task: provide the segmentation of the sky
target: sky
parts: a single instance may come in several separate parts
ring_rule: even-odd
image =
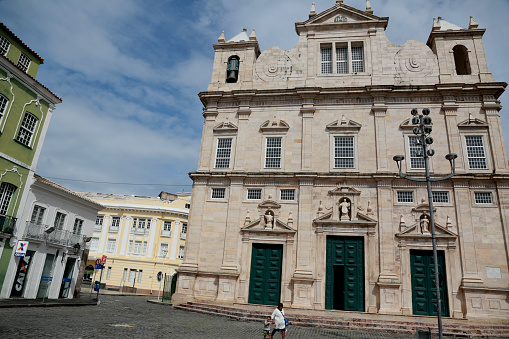
[[[292,48],[298,40],[293,23],[307,20],[312,0],[95,0],[0,0],[0,20],[44,59],[36,79],[64,100],[54,111],[37,167],[37,173],[72,190],[150,196],[156,196],[161,192],[190,192],[192,183],[187,174],[197,169],[203,123],[202,106],[197,94],[206,90],[210,80],[214,53],[212,45],[224,29],[226,41],[247,28],[249,34],[254,27],[262,52],[275,45],[285,50]],[[486,32],[483,38],[489,69],[496,81],[509,82],[509,70],[507,66],[509,21],[509,0],[370,0],[375,15],[390,18],[386,34],[391,43],[402,44],[409,40],[427,41],[435,17],[440,17],[466,29],[471,15]],[[332,7],[336,0],[315,0],[317,14]],[[509,118],[503,108],[501,116],[507,147],[509,143]],[[366,0],[344,0],[345,5],[365,10]],[[509,94],[504,94],[500,99],[503,105],[509,105]]]

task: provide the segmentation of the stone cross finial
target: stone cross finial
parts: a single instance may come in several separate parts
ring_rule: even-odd
[[[343,2],[343,0],[336,0],[336,5],[344,3]]]
[[[433,25],[432,30],[434,31],[439,30],[441,29],[441,25],[439,23],[436,18],[433,18]]]
[[[255,29],[253,28],[252,32],[249,37],[249,40],[255,41],[257,40],[255,32]]]
[[[225,41],[224,31],[223,30],[220,36],[219,35],[218,42],[220,43],[224,43]]]
[[[366,12],[367,12],[372,14],[373,13],[373,9],[372,9],[370,4],[370,0],[366,0]]]
[[[310,18],[316,15],[315,4],[313,1],[309,15],[309,19]]]
[[[478,28],[479,24],[473,19],[473,16],[470,16],[470,20],[468,29],[474,29]]]

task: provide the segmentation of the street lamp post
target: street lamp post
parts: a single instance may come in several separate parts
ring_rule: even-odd
[[[451,174],[438,178],[431,178],[429,171],[429,158],[435,154],[435,150],[427,148],[433,143],[433,138],[429,135],[432,130],[431,124],[433,120],[429,117],[430,109],[426,108],[422,110],[422,115],[418,115],[417,109],[412,109],[411,113],[413,117],[412,124],[415,125],[412,132],[418,137],[415,145],[423,147],[414,156],[424,158],[425,172],[425,178],[416,178],[408,176],[402,173],[402,168],[401,163],[404,159],[404,155],[397,155],[392,158],[397,164],[400,177],[413,181],[426,182],[427,186],[428,199],[432,239],[433,255],[435,283],[435,289],[437,297],[437,313],[438,321],[439,339],[443,339],[442,326],[441,301],[440,294],[440,287],[436,239],[431,182],[439,181],[449,179],[455,175],[455,160],[458,156],[453,153],[447,154],[445,158],[450,162],[451,170]]]
[[[162,271],[161,269],[162,274],[160,282],[160,284],[158,292],[158,301],[160,301],[161,285],[161,283],[164,278],[164,267],[165,259],[167,255],[168,251],[163,250],[162,252],[163,254]]]

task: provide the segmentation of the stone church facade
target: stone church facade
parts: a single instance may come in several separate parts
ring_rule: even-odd
[[[482,39],[484,32],[471,17],[468,29],[434,18],[428,42],[410,41],[403,45],[394,45],[384,36],[389,18],[374,15],[368,0],[366,10],[355,9],[339,0],[325,12],[316,13],[313,5],[308,20],[294,24],[300,41],[287,52],[273,46],[261,54],[255,33],[243,32],[227,42],[222,33],[216,44],[212,78],[207,91],[198,94],[204,106],[204,125],[198,169],[190,174],[194,184],[186,249],[173,302],[204,301],[223,303],[277,304],[306,309],[335,309],[387,314],[436,315],[428,198],[425,183],[400,179],[393,155],[404,154],[403,171],[411,176],[424,177],[424,167],[412,129],[410,109],[431,109],[435,155],[429,160],[432,177],[449,175],[451,166],[444,156],[456,152],[456,176],[432,185],[444,317],[509,318],[508,268],[509,168],[500,119],[500,97],[507,84],[495,81],[488,69]]]

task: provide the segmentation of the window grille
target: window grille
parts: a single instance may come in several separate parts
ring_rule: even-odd
[[[352,61],[352,69],[353,73],[364,72],[363,50],[363,46],[353,46],[351,47]]]
[[[432,197],[433,203],[449,203],[449,192],[443,191],[436,191],[432,192]]]
[[[341,136],[336,136],[338,137],[334,137],[334,168],[355,168],[354,145],[354,137],[352,136],[345,137]]]
[[[225,188],[212,188],[212,199],[224,199],[225,197]]]
[[[478,204],[493,204],[492,192],[476,192],[474,193],[475,203]]]
[[[408,140],[409,144],[410,158],[410,163],[411,169],[424,169],[425,167],[425,161],[422,155],[423,150],[421,145],[418,145],[419,140],[420,142],[420,137],[414,136],[410,136]]]
[[[337,47],[336,50],[336,68],[337,68],[336,72],[339,74],[344,74],[348,73],[348,50],[346,46],[342,46],[344,47]]]
[[[331,74],[332,72],[332,48],[330,47],[322,47],[321,50],[321,73],[324,74]]]
[[[266,151],[265,164],[265,168],[281,168],[282,141],[282,137],[270,137],[266,139]]]
[[[7,98],[0,94],[0,121],[1,121],[6,109],[8,101]]]
[[[397,194],[397,202],[400,203],[413,203],[414,201],[414,196],[413,191],[398,191]]]
[[[261,199],[261,195],[262,191],[261,189],[248,189],[247,192],[247,199],[250,200],[257,200]]]
[[[19,58],[18,61],[17,65],[23,72],[27,72],[28,69],[31,61],[25,54],[21,53]]]
[[[280,199],[283,200],[287,201],[291,201],[295,200],[295,189],[281,189],[280,194]]]
[[[466,136],[465,138],[466,144],[468,161],[470,169],[487,169],[487,165],[485,152],[484,148],[483,137],[481,136]]]
[[[219,139],[218,139],[216,155],[216,159],[215,168],[229,168],[230,166],[230,159],[231,153],[232,139],[230,138],[221,138]]]

